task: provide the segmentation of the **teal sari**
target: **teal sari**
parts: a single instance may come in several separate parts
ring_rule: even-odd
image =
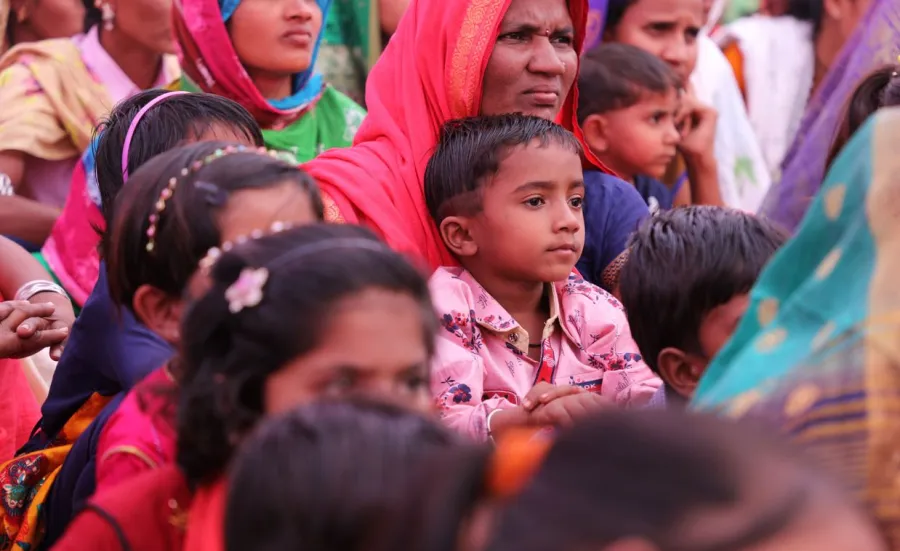
[[[900,547],[900,154],[900,109],[883,110],[867,122],[840,154],[803,220],[795,237],[777,253],[751,292],[751,304],[733,338],[705,373],[693,401],[696,408],[716,411],[735,418],[755,418],[771,424],[827,465],[868,505],[896,549]]]

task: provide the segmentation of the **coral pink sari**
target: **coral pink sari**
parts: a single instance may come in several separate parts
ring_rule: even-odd
[[[3,398],[0,402],[0,463],[12,459],[17,449],[27,441],[33,429],[40,417],[40,407],[29,385],[20,361],[13,359],[1,359],[0,364],[0,386],[3,390]]]
[[[491,55],[500,24],[511,0],[412,0],[397,31],[368,77],[366,95],[368,115],[357,134],[352,148],[328,151],[303,166],[318,181],[326,198],[328,220],[367,224],[376,231],[394,248],[424,261],[430,268],[457,263],[444,246],[426,209],[422,185],[425,167],[438,138],[440,127],[449,120],[479,114],[483,75]],[[569,8],[576,31],[576,48],[580,49],[584,40],[588,9],[587,0],[568,0]],[[559,116],[559,122],[582,138],[576,119],[577,88],[574,84]],[[591,155],[590,163],[604,169]]]

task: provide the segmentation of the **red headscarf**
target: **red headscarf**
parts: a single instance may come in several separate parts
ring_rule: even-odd
[[[318,181],[324,194],[331,199],[346,222],[367,224],[380,234],[396,250],[424,260],[430,268],[457,263],[444,246],[425,205],[423,186],[425,167],[436,144],[441,126],[451,119],[477,115],[480,109],[483,75],[493,49],[500,24],[511,0],[412,0],[397,31],[368,77],[366,92],[368,116],[356,135],[354,148],[329,150],[303,166]],[[558,121],[584,142],[577,121],[577,82],[564,102]],[[576,32],[575,47],[580,51],[585,34],[588,7],[587,0],[567,0]],[[603,166],[588,152],[589,163],[605,170]]]

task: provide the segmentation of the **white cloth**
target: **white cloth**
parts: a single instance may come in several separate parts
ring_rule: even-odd
[[[691,76],[691,82],[700,101],[715,108],[718,113],[715,143],[715,155],[718,165],[720,193],[726,205],[755,213],[760,206],[772,180],[748,116],[742,96],[731,67],[724,55],[714,41],[704,34],[698,38],[699,50],[697,65]]]
[[[718,43],[725,45],[735,40],[742,56],[747,104],[750,120],[760,145],[771,176],[775,180],[780,179],[780,165],[798,130],[806,105],[809,100],[815,71],[815,57],[811,24],[788,16],[778,17],[756,15],[738,20],[720,30],[717,35]]]

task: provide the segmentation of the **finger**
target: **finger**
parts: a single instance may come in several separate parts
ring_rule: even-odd
[[[522,403],[523,408],[527,411],[531,411],[539,404],[538,399],[540,395],[556,387],[555,386],[545,382],[539,382],[533,386],[531,390],[524,396]]]
[[[14,328],[18,338],[26,339],[30,338],[34,335],[36,331],[54,328],[52,321],[42,317],[30,317]]]
[[[26,320],[29,318],[42,318],[52,316],[55,311],[55,306],[51,303],[45,303],[33,304],[25,302],[18,302],[10,313],[2,323],[13,331]]]
[[[68,328],[63,328],[40,330],[36,331],[32,337],[28,339],[20,339],[21,348],[25,355],[30,355],[36,353],[44,348],[61,345],[68,336],[69,332]]]
[[[583,388],[576,386],[558,386],[551,390],[540,395],[538,400],[541,404],[545,404],[562,397],[580,393],[583,392]]]

